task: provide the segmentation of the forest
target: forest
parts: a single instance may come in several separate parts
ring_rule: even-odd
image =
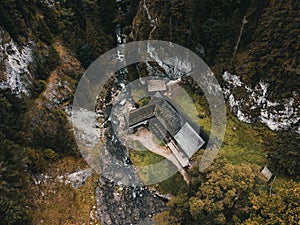
[[[30,191],[34,176],[46,172],[48,167],[68,157],[80,159],[81,155],[76,145],[71,126],[64,108],[71,104],[76,87],[85,69],[102,54],[116,46],[115,28],[116,24],[121,24],[123,34],[127,42],[151,39],[169,41],[185,46],[199,55],[212,68],[222,87],[222,72],[229,71],[238,74],[243,82],[252,87],[263,80],[269,83],[268,99],[275,101],[293,97],[299,104],[299,74],[296,69],[299,65],[300,37],[300,2],[293,0],[284,1],[276,0],[267,1],[251,0],[153,0],[149,1],[127,0],[118,1],[104,0],[64,0],[54,1],[32,0],[2,0],[0,6],[0,45],[4,46],[11,39],[20,46],[30,41],[34,43],[33,52],[34,62],[28,67],[31,74],[30,95],[22,94],[18,96],[9,89],[0,89],[0,224],[32,224],[36,207]],[[248,125],[238,121],[228,107],[228,123],[225,140],[219,156],[211,167],[204,172],[200,172],[195,168],[190,169],[191,183],[187,186],[166,181],[157,188],[165,192],[171,192],[172,197],[168,203],[168,210],[154,216],[159,224],[238,224],[251,225],[258,224],[300,224],[300,168],[299,121],[294,127],[273,131],[258,121]],[[69,82],[71,91],[66,94],[61,90],[62,100],[57,104],[52,102],[44,96],[54,74]],[[209,123],[210,116],[205,107],[207,103],[202,93],[191,88],[190,92],[199,109],[200,120],[204,127]],[[274,183],[266,181],[260,172],[265,164],[274,174]],[[236,53],[233,54],[241,28],[243,18],[248,19]],[[1,47],[0,52],[0,81],[2,81],[6,71]],[[145,2],[158,24],[152,24],[142,6]],[[192,159],[196,161],[202,157],[200,152]],[[61,57],[65,50],[68,57]],[[298,133],[294,130],[298,126]]]

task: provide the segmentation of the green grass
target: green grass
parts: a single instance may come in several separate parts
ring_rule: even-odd
[[[146,105],[150,102],[151,98],[150,96],[142,98],[138,101],[138,105],[141,107]]]
[[[165,194],[171,194],[176,195],[181,192],[186,190],[187,186],[182,176],[179,172],[176,173],[172,176],[170,176],[170,172],[176,171],[177,169],[172,163],[160,156],[149,151],[142,151],[134,150],[130,152],[130,157],[133,162],[137,167],[137,171],[139,176],[145,183],[149,183],[150,179],[153,179],[153,176],[164,177],[169,177],[169,178],[159,183],[152,185],[148,185],[151,187],[155,187],[160,193]]]
[[[154,185],[149,185],[154,187],[162,193],[166,194],[169,193],[175,195],[182,191],[186,189],[186,184],[183,178],[179,172],[175,172],[178,170],[171,162],[167,160],[163,157],[151,152],[144,147],[139,141],[133,141],[132,145],[134,150],[130,150],[130,158],[134,164],[137,168],[137,172],[140,178],[146,183],[150,183],[152,179],[156,179],[158,177],[162,178],[167,177],[167,179],[162,179],[163,181],[159,183]]]
[[[131,94],[131,95],[135,102],[138,102],[143,99],[147,99],[148,96],[149,98],[149,94],[144,89],[136,87],[132,87]]]
[[[262,142],[263,144],[262,134],[267,132],[271,132],[269,129],[262,125],[251,124],[247,124],[240,121],[234,116],[230,112],[227,108],[227,123],[225,135],[223,143],[219,153],[223,156],[230,162],[236,165],[242,163],[247,163],[256,164],[262,166],[267,165],[267,160],[263,152]],[[205,98],[200,96],[200,97],[190,91],[188,87],[183,86],[188,94],[190,95],[193,102],[185,100],[188,98],[181,93],[174,101],[193,121],[198,123],[206,134],[210,135],[211,124],[211,120],[207,112],[207,102]],[[196,111],[194,110],[196,107]],[[193,104],[194,106],[190,105]]]
[[[238,165],[242,163],[248,163],[258,165],[262,167],[269,164],[268,163],[263,151],[263,135],[271,131],[263,125],[251,124],[247,124],[240,121],[227,110],[227,122],[226,131],[222,146],[218,154],[225,158],[234,165]],[[181,89],[175,98],[171,99],[191,120],[199,124],[204,132],[209,135],[211,126],[211,120],[207,112],[207,103],[205,98],[197,96],[193,93],[185,92],[185,91]],[[134,163],[138,166],[145,166],[154,164],[164,159],[164,158],[148,151],[135,151],[131,153],[131,157]],[[157,188],[164,193],[179,193],[177,191],[184,187],[184,181],[179,181],[182,179],[181,175],[178,173],[156,186]],[[139,174],[143,179],[147,180],[150,172],[156,174],[164,173],[168,170],[166,166],[162,166],[159,171],[151,171],[139,170]],[[144,150],[141,143],[137,144],[136,145],[135,149]],[[158,140],[153,140],[158,144]],[[187,96],[188,93],[192,97]]]
[[[163,146],[161,147],[166,146],[166,143],[165,142],[160,140],[154,135],[153,134],[152,140],[155,141],[153,142],[159,146]]]
[[[220,150],[220,153],[225,156],[226,159],[233,164],[247,163],[256,164],[262,166],[266,165],[267,161],[263,152],[262,141],[263,143],[261,132],[269,132],[267,128],[260,126],[251,124],[247,124],[239,121],[239,120],[229,113],[228,112],[227,121],[227,125],[223,145]]]
[[[182,176],[178,171],[177,173],[172,176],[166,180],[159,183],[155,185],[155,187],[160,193],[165,194],[171,194],[176,196],[178,194],[186,192],[187,188],[187,185]]]
[[[208,104],[205,97],[200,97],[195,94],[196,93],[191,92],[188,86],[182,85],[182,88],[177,89],[177,93],[175,97],[171,98],[171,99],[182,111],[189,119],[195,123],[200,125],[201,129],[206,133],[209,134],[210,132],[211,124],[211,120],[209,116],[207,116],[207,110],[204,106],[208,105]]]
[[[131,150],[130,153],[139,152],[143,151],[146,152],[149,150],[139,141],[134,140],[133,142],[132,139],[129,143],[130,149]]]
[[[151,152],[148,150],[144,151],[138,150],[134,150],[130,151],[130,157],[132,161],[133,161],[136,166],[147,166],[161,162],[161,161],[165,159],[163,157]]]
[[[199,115],[198,117],[199,113],[196,108],[191,98],[186,92],[183,88],[179,88],[177,93],[176,96],[176,97],[170,99],[186,114],[184,115],[187,115],[193,122],[198,123]],[[198,111],[200,109],[199,107]]]
[[[139,176],[145,184],[150,184],[154,181],[152,180],[159,181],[168,178],[177,171],[177,168],[171,162],[167,160],[163,157],[151,152],[144,147],[139,141],[134,141],[133,144],[133,149],[129,151],[130,157],[130,158],[137,169],[137,172]]]

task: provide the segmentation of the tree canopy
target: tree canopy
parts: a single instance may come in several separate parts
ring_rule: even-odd
[[[252,193],[256,193],[259,188],[263,185],[263,181],[261,178],[259,167],[245,164],[234,166],[222,159],[218,159],[208,170],[203,173],[199,173],[195,167],[192,173],[192,182],[187,193],[185,194],[179,195],[170,201],[169,206],[170,208],[168,212],[158,217],[161,224],[167,224],[166,221],[170,222],[170,224],[202,224],[206,225],[219,224],[233,224],[242,221],[248,217],[248,209],[251,204],[248,196]]]

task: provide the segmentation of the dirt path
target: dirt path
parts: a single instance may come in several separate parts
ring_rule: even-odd
[[[140,141],[148,150],[165,158],[172,162],[178,169],[178,170],[183,177],[186,183],[188,184],[189,182],[189,177],[185,170],[181,167],[180,163],[177,160],[174,155],[168,148],[160,146],[156,143],[153,140],[153,134],[145,128],[141,128],[134,134],[128,137],[132,140]]]

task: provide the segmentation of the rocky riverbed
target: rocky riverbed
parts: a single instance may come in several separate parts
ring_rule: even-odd
[[[99,185],[96,189],[97,209],[97,215],[102,224],[107,225],[113,225],[118,224],[122,225],[139,224],[143,225],[148,224],[152,224],[155,222],[151,219],[154,215],[167,209],[166,204],[169,198],[162,196],[158,195],[155,190],[150,190],[146,187],[136,186],[125,186],[121,184],[117,184],[109,181],[107,179],[101,178],[103,183]]]
[[[100,172],[104,176],[99,179],[99,184],[96,189],[97,216],[103,225],[118,224],[122,225],[137,224],[152,224],[154,223],[152,219],[154,215],[167,209],[167,205],[168,197],[159,195],[155,190],[150,190],[142,184],[136,172],[135,167],[130,160],[128,154],[127,149],[118,138],[113,129],[113,123],[117,123],[119,121],[110,117],[110,104],[113,98],[109,97],[102,101],[101,112],[105,111],[106,112],[103,130],[103,140],[106,144],[101,156]],[[114,84],[114,91],[110,92],[110,95],[115,95],[120,85],[124,81],[119,75],[118,82]],[[122,93],[119,89],[119,94]]]

